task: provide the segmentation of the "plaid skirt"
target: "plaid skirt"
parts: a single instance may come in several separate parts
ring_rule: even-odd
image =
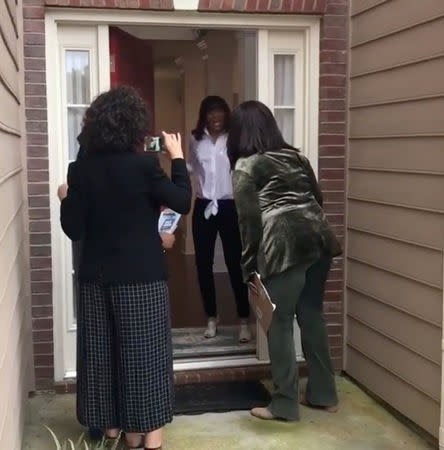
[[[80,283],[80,293],[77,323],[77,413],[80,423],[88,427],[105,428],[119,428],[127,432],[148,432],[159,428],[172,421],[173,413],[173,366],[168,289],[165,281],[150,282],[150,283],[109,286],[93,283]]]

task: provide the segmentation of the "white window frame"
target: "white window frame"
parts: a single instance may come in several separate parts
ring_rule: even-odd
[[[68,38],[58,33],[56,24],[54,22],[52,32],[47,29],[52,35],[51,50],[47,58],[48,114],[48,123],[54,125],[48,127],[51,227],[54,326],[55,380],[60,381],[69,377],[75,369],[75,356],[66,350],[75,346],[77,326],[74,317],[74,306],[73,283],[72,270],[68,270],[68,262],[72,260],[72,244],[63,234],[59,221],[59,212],[60,204],[56,194],[58,185],[65,182],[67,168],[70,162],[68,151],[68,131],[66,63],[66,51],[87,51],[89,55],[90,85],[90,99],[94,98],[97,93],[109,87],[109,76],[100,75],[97,71],[99,57],[106,57],[109,53],[104,46],[108,46],[108,27],[99,26],[67,27],[67,32],[74,35]],[[76,39],[76,32],[83,31],[87,34],[80,39]]]
[[[62,100],[61,105],[63,129],[62,139],[65,144],[61,147],[66,150],[60,153],[60,159],[66,168],[71,161],[69,158],[68,126],[68,107],[70,106],[67,101],[66,59],[66,55],[67,51],[84,51],[88,53],[89,67],[90,97],[92,97],[92,93],[97,91],[96,80],[94,76],[94,66],[97,62],[97,58],[95,48],[84,44],[75,46],[60,44],[60,68],[64,70],[65,75],[61,80],[62,84],[61,95]],[[72,276],[73,272],[65,274],[64,287],[64,293],[66,300],[66,309],[65,313],[66,317],[66,322],[65,326],[68,332],[76,332],[77,328],[76,322],[74,318],[74,289]],[[72,247],[71,242],[65,239],[64,253],[66,258],[72,260]],[[78,107],[83,105],[72,105]]]
[[[65,288],[66,270],[63,266],[64,257],[63,250],[66,240],[59,226],[59,202],[56,195],[58,185],[63,182],[64,167],[59,157],[63,144],[57,131],[61,129],[60,98],[56,83],[60,72],[60,59],[58,55],[58,26],[62,25],[79,26],[92,26],[97,28],[97,57],[100,62],[97,77],[98,92],[108,89],[110,85],[109,39],[108,30],[110,25],[171,26],[195,28],[254,30],[258,31],[259,50],[257,56],[258,68],[263,67],[262,62],[268,65],[269,57],[268,46],[261,45],[268,39],[268,32],[273,30],[290,31],[302,31],[304,38],[305,72],[304,101],[306,116],[303,126],[304,140],[302,147],[304,152],[309,158],[316,173],[318,165],[319,69],[320,17],[304,15],[232,14],[202,13],[191,11],[161,12],[157,11],[47,8],[45,12],[47,96],[48,100],[48,119],[49,127],[48,136],[50,179],[51,237],[52,255],[54,326],[55,380],[61,381],[74,375],[72,371],[66,369],[64,349],[64,331],[62,326],[64,314],[62,297]],[[232,359],[221,358],[208,361],[175,363],[175,370],[188,370],[192,368],[212,368],[232,366],[244,366],[259,363],[258,358]],[[257,82],[258,98],[271,108],[270,97],[270,77],[268,71],[260,71]],[[96,92],[91,91],[92,98]]]

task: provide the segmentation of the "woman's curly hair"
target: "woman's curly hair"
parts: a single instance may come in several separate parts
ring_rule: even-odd
[[[150,125],[150,119],[145,102],[134,88],[127,86],[119,86],[99,95],[91,104],[85,113],[81,135],[81,142],[88,154],[97,153],[135,152],[143,142]]]

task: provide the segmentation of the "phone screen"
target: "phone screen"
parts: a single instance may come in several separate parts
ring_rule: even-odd
[[[164,140],[162,136],[153,136],[151,137],[147,137],[145,140],[145,151],[148,152],[163,152],[164,150]]]

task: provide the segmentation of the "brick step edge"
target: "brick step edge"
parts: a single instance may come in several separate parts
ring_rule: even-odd
[[[205,369],[175,372],[174,377],[174,381],[175,385],[179,385],[195,383],[220,382],[226,381],[249,380],[266,380],[271,379],[271,366],[269,365],[262,365],[242,367],[215,369]],[[69,394],[76,393],[76,379],[69,379],[65,381],[55,383],[53,391],[58,394]],[[305,365],[301,364],[299,368],[299,373],[300,377],[307,377],[307,370]]]

